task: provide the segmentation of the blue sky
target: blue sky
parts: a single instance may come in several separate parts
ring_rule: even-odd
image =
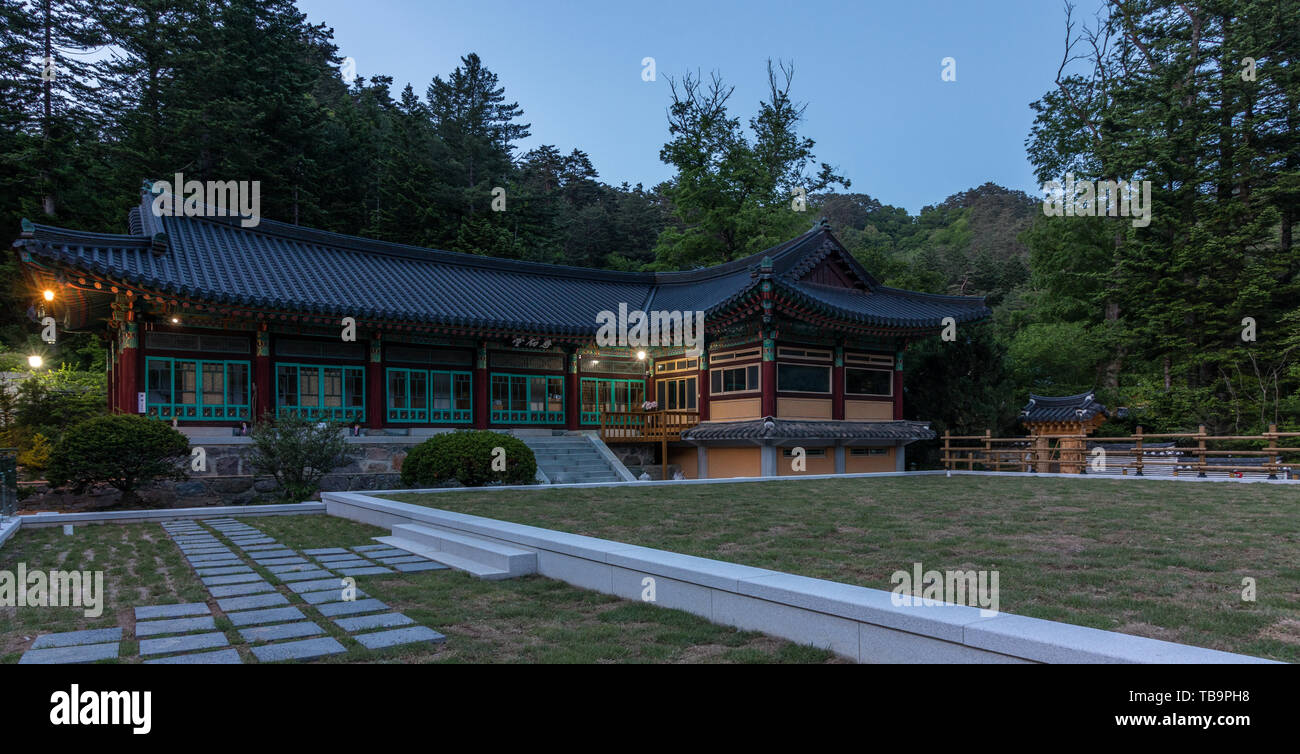
[[[808,104],[803,133],[815,140],[817,157],[836,166],[856,190],[912,212],[987,181],[1039,194],[1023,145],[1033,120],[1029,104],[1050,89],[1063,52],[1064,10],[1054,0],[793,2],[789,0],[631,2],[571,0],[545,2],[406,0],[297,0],[310,21],[332,25],[341,55],[354,58],[358,75],[392,74],[395,93],[410,82],[422,97],[432,76],[450,73],[464,53],[477,52],[523,109],[533,134],[520,147],[554,144],[563,151],[585,149],[605,182],[653,185],[672,175],[657,155],[667,136],[668,77],[688,71],[719,71],[735,89],[731,111],[746,123],[764,94],[766,59],[782,59],[796,66],[793,97]],[[941,81],[941,59],[956,59],[956,82]],[[643,82],[641,60],[655,57],[657,81]],[[1076,18],[1090,17],[1102,0],[1079,0]]]

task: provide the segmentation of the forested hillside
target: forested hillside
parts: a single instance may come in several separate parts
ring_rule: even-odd
[[[794,63],[776,60],[725,75],[767,81],[761,103],[735,103],[723,74],[673,76],[665,91],[662,157],[675,177],[659,185],[612,185],[600,179],[600,158],[572,143],[521,149],[530,120],[487,61],[467,50],[454,71],[429,71],[426,85],[394,91],[391,76],[345,80],[330,28],[310,24],[290,0],[0,0],[0,227],[16,238],[21,219],[104,232],[122,232],[143,180],[183,173],[186,179],[261,181],[261,216],[340,232],[485,255],[613,269],[684,269],[734,259],[786,240],[824,215],[853,254],[885,284],[932,292],[987,296],[994,320],[963,332],[957,344],[917,343],[908,353],[907,412],[943,429],[1012,431],[1028,392],[1062,394],[1097,388],[1105,404],[1130,408],[1130,421],[1159,431],[1209,425],[1214,432],[1252,432],[1272,423],[1300,426],[1300,264],[1292,237],[1300,205],[1300,5],[1267,0],[1186,4],[1153,0],[1116,3],[1109,18],[1061,17],[1068,39],[1056,85],[1031,104],[1037,119],[1025,147],[1040,180],[1150,180],[1151,222],[1139,228],[1130,217],[1046,216],[1041,197],[985,183],[912,214],[871,197],[873,186],[849,185],[852,167],[820,153],[806,126]],[[11,259],[3,269],[10,300],[0,317],[4,369],[19,369],[36,331],[26,315],[32,293],[21,289]],[[67,339],[52,359],[80,370],[102,371],[102,351],[84,337]],[[491,209],[496,188],[504,189],[505,212]]]

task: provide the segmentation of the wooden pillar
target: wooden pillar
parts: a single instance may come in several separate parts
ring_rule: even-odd
[[[893,394],[893,420],[902,420],[904,416],[903,409],[903,350],[898,350],[895,355],[895,365],[894,369],[892,390]]]
[[[566,412],[566,429],[570,431],[576,431],[580,429],[580,360],[576,347],[568,353],[568,367],[565,376]]]
[[[119,341],[118,380],[118,411],[124,413],[137,413],[137,397],[139,374],[138,326],[134,317],[134,312],[128,308],[125,313],[126,320],[122,324]]]
[[[474,429],[487,429],[489,422],[489,410],[491,402],[490,389],[488,377],[488,351],[486,341],[481,341],[478,346],[473,377],[473,387]]]
[[[384,400],[383,354],[381,333],[376,332],[372,335],[369,345],[369,355],[366,371],[366,427],[373,429],[382,429],[386,416],[386,404]]]
[[[106,360],[106,378],[107,408],[109,413],[114,413],[116,408],[116,399],[119,388],[116,381],[117,377],[117,372],[114,367],[117,361],[117,352],[116,341],[111,340],[108,345]]]
[[[261,323],[255,335],[254,368],[254,387],[251,423],[273,418],[275,405],[274,383],[272,377],[270,343],[270,336],[266,323]]]
[[[698,395],[697,406],[700,422],[709,421],[709,408],[711,384],[709,375],[707,350],[702,350],[700,354],[698,364],[697,391]],[[702,476],[699,478],[708,478]]]
[[[761,378],[761,414],[765,417],[775,417],[777,413],[776,390],[776,379],[775,340],[770,330],[765,332],[762,347]]]
[[[834,358],[832,372],[832,420],[841,420],[845,419],[845,387],[844,350],[842,345],[836,345],[834,349]],[[841,470],[835,473],[843,473]]]

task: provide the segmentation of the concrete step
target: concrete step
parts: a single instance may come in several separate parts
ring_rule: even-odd
[[[438,527],[418,524],[400,524],[392,528],[393,536],[420,544],[440,552],[481,565],[490,570],[504,571],[514,577],[537,572],[536,556],[534,552]]]
[[[493,568],[474,561],[437,550],[425,544],[394,536],[387,537],[375,537],[375,541],[387,544],[399,549],[424,557],[455,569],[470,573],[483,580],[502,580],[514,577],[507,571]]]

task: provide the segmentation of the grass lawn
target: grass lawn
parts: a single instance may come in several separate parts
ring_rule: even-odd
[[[310,618],[350,649],[346,654],[317,660],[322,663],[355,662],[540,662],[668,662],[766,663],[773,662],[841,662],[829,653],[758,634],[717,626],[689,614],[609,597],[536,576],[499,582],[484,582],[458,571],[442,571],[355,577],[360,588],[416,621],[448,636],[442,646],[367,651],[334,624],[305,608]],[[29,569],[104,569],[105,613],[98,619],[84,618],[80,608],[0,608],[0,663],[14,663],[39,634],[121,625],[132,635],[134,606],[207,601],[217,615],[216,623],[249,664],[257,661],[158,524],[80,526],[73,537],[64,536],[61,528],[22,530],[0,549],[0,570],[16,571],[20,561]],[[389,531],[324,515],[241,518],[294,550],[369,544]],[[121,662],[140,662],[133,642],[123,642]],[[302,600],[282,586],[278,589],[300,608]]]
[[[391,499],[882,589],[892,589],[891,574],[920,562],[926,570],[999,570],[1001,611],[1293,662],[1300,661],[1300,488],[1283,485],[1006,477],[924,476],[663,487],[394,494]],[[1257,602],[1242,600],[1243,579],[1256,579]]]

